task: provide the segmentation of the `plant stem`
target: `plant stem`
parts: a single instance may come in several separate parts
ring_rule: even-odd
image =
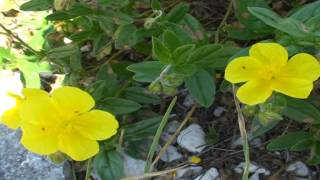
[[[87,162],[87,166],[85,180],[90,180],[91,173],[92,167],[92,158],[90,158]]]
[[[188,112],[183,121],[175,132],[166,143],[160,151],[155,159],[152,163],[151,167],[154,167],[159,160],[160,158],[165,152],[169,146],[175,139],[185,125],[191,117],[197,107],[198,106],[194,105],[189,112]]]
[[[43,54],[37,51],[30,46],[25,42],[18,36],[15,35],[11,30],[7,29],[4,25],[0,24],[0,26],[5,32],[6,30],[6,33],[18,41],[20,42],[18,43],[20,43],[28,49],[34,54],[37,56],[42,57],[43,55]]]
[[[228,18],[232,11],[233,4],[233,0],[230,0],[228,6],[226,13],[223,18],[221,22],[216,31],[215,36],[215,41],[213,42],[218,43],[219,41],[219,36],[221,28],[225,25]]]
[[[243,180],[248,180],[250,164],[250,154],[249,149],[248,138],[245,126],[245,120],[241,110],[240,105],[236,97],[236,92],[235,87],[236,86],[232,85],[233,93],[234,100],[236,108],[238,115],[238,121],[240,132],[242,138],[244,155],[245,157],[245,165],[243,174],[242,179]]]
[[[147,173],[151,172],[153,169],[152,164],[152,160],[153,158],[159,143],[160,137],[162,133],[165,126],[166,125],[169,118],[171,112],[177,100],[177,97],[174,97],[170,103],[169,107],[167,108],[166,112],[163,117],[159,126],[154,137],[150,148],[146,162],[145,169],[144,167],[144,172]]]

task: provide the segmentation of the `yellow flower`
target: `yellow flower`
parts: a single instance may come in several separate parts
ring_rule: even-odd
[[[273,90],[295,98],[307,98],[313,88],[313,82],[319,78],[320,74],[320,65],[316,58],[306,53],[301,53],[294,55],[288,62],[288,52],[284,47],[276,43],[258,43],[250,47],[249,56],[235,58],[235,59],[227,65],[225,72],[225,79],[232,83],[244,83],[237,92],[237,97],[241,102],[249,105],[253,105],[265,102],[272,94]]]
[[[18,111],[21,104],[23,100],[21,96],[11,93],[7,93],[7,96],[5,101],[4,98],[2,98],[2,102],[3,100],[9,108],[4,111],[1,116],[1,122],[8,127],[12,129],[16,129],[20,127],[20,117]]]
[[[113,115],[107,112],[99,110],[90,110],[95,106],[95,102],[89,94],[77,88],[71,87],[63,87],[56,89],[50,94],[44,91],[36,89],[24,89],[22,94],[26,97],[19,109],[21,120],[22,135],[21,142],[26,148],[32,152],[43,155],[48,155],[60,151],[66,154],[75,160],[80,161],[88,159],[98,153],[99,147],[97,140],[104,140],[116,134],[118,126],[118,122]],[[27,98],[29,97],[37,97],[35,98]]]
[[[2,123],[8,127],[12,129],[17,129],[20,125],[20,118],[18,112],[18,108],[22,101],[22,97],[20,95],[23,88],[23,85],[20,80],[20,75],[19,73],[6,70],[0,70],[0,103],[0,123]]]

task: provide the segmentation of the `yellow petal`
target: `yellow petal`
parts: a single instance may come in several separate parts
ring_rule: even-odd
[[[23,102],[20,107],[19,111],[19,115],[20,115],[22,121],[31,122],[37,124],[56,124],[58,123],[62,120],[59,116],[58,112],[54,103],[49,96],[39,96],[35,98],[29,98],[23,101]]]
[[[253,105],[265,102],[272,94],[272,90],[270,84],[270,82],[268,81],[257,79],[255,80],[251,80],[246,83],[239,88],[237,92],[237,96],[240,101],[241,102],[245,104],[252,105]]]
[[[109,138],[114,135],[115,135],[119,126],[118,122],[113,115],[107,112],[99,110],[93,110],[91,111],[83,114],[75,118],[71,123],[72,123],[72,127],[85,137],[90,139],[93,140],[103,140]]]
[[[313,88],[313,84],[312,81],[308,80],[291,78],[276,78],[272,83],[272,88],[276,91],[292,97],[299,98],[307,98],[310,94]]]
[[[21,119],[19,115],[19,109],[22,102],[22,98],[19,96],[14,94],[10,94],[10,92],[7,97],[8,99],[4,102],[3,103],[11,104],[11,108],[3,112],[2,116],[1,117],[1,122],[11,129],[16,129],[20,127],[20,123]],[[8,102],[9,101],[11,102]]]
[[[54,153],[58,150],[58,144],[57,131],[50,126],[45,125],[33,124],[25,122],[23,122],[22,125],[22,134],[21,143],[25,148],[34,153],[42,155],[46,155]]]
[[[279,76],[287,78],[291,78],[302,79],[313,81],[318,79],[320,75],[320,65],[316,58],[308,54],[304,53],[301,53],[294,56],[290,59],[285,67],[283,67],[279,75]]]
[[[288,53],[286,49],[282,45],[275,43],[257,43],[252,46],[249,51],[250,56],[255,58],[259,60],[266,65],[267,65],[271,66],[275,68],[279,68],[285,66],[287,62],[288,58]]]
[[[68,118],[68,117],[72,117],[73,115],[83,113],[88,111],[95,106],[95,102],[93,98],[86,92],[78,88],[65,86],[67,87],[56,88],[52,93],[51,96],[61,109],[60,109],[63,114]]]
[[[232,83],[236,83],[243,82],[256,78],[259,71],[262,67],[262,64],[257,59],[247,56],[245,57],[240,57],[235,59],[228,64],[225,71],[225,79],[230,82]]]
[[[49,96],[49,94],[45,91],[40,89],[28,88],[24,88],[22,91],[22,93],[26,99],[34,97],[36,97],[36,98],[40,96]]]
[[[95,140],[91,140],[83,136],[75,131],[69,130],[64,131],[59,137],[59,141],[58,146],[60,151],[66,154],[75,160],[80,161],[86,160],[95,155],[99,152],[99,145]]]

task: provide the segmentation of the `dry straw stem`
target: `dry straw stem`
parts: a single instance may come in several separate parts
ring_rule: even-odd
[[[171,145],[176,138],[177,136],[188,121],[191,117],[195,110],[197,106],[195,105],[194,105],[189,112],[188,112],[183,121],[175,132],[166,143],[160,151],[154,161],[153,161],[151,166],[154,167],[159,160],[162,155],[163,157],[163,155],[166,151],[169,146],[170,145]]]
[[[250,158],[249,149],[248,138],[245,126],[245,119],[242,113],[240,106],[240,104],[236,97],[236,92],[235,87],[236,86],[232,85],[233,93],[234,100],[238,116],[238,121],[240,132],[242,138],[243,148],[245,159],[245,165],[243,174],[242,179],[243,180],[248,180],[250,163]]]
[[[151,173],[147,173],[143,175],[139,176],[132,176],[123,178],[120,180],[135,180],[140,179],[149,178],[157,176],[159,176],[171,173],[183,168],[187,167],[189,165],[182,165],[182,166],[175,168],[162,171],[155,172]]]

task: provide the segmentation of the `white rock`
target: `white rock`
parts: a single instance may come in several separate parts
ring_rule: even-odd
[[[193,105],[194,103],[195,105],[195,100],[193,99],[191,95],[187,95],[184,100],[183,103],[183,104],[185,107],[189,107]]]
[[[223,111],[224,113],[227,109],[223,107],[219,106],[220,107],[215,108],[214,113],[213,111],[214,116],[219,117],[223,114]]]
[[[169,146],[168,147],[166,151],[163,155],[163,156],[160,157],[161,160],[165,162],[171,162],[182,158],[182,155],[178,152],[177,148],[171,145]]]
[[[189,178],[199,174],[199,172],[200,174],[203,168],[200,166],[191,166],[186,168],[180,169],[179,168],[176,172],[176,176],[175,174],[174,180],[180,180],[184,178]]]
[[[309,174],[309,170],[307,166],[302,162],[300,161],[296,161],[298,162],[293,163],[288,166],[286,171],[288,172],[292,172],[296,174],[294,175],[303,176],[308,176]]]
[[[138,176],[144,174],[144,169],[146,162],[143,160],[136,159],[131,157],[128,155],[124,154],[124,172],[126,176]]]
[[[254,174],[250,176],[249,180],[259,180],[260,178],[259,174],[260,176],[261,174],[265,176],[267,176],[271,174],[270,171],[269,171],[264,168],[258,168],[254,173]]]
[[[267,176],[271,174],[268,170],[264,168],[259,166],[252,163],[250,163],[249,172],[252,173],[252,174],[249,179],[250,180],[259,180],[259,175],[262,175]],[[240,174],[243,173],[244,168],[245,166],[245,162],[242,162],[234,168],[234,170],[235,172]]]
[[[212,167],[211,169],[210,167],[209,171],[208,169],[204,175],[201,175],[195,178],[194,180],[216,180],[220,179],[219,177],[219,173],[217,169]]]
[[[272,173],[270,171],[265,169],[266,168],[259,167],[261,168],[257,169],[256,173],[265,175],[266,176],[270,175]]]
[[[238,173],[242,173],[245,166],[245,162],[241,162],[241,163],[237,165],[234,169],[235,172]],[[250,162],[249,171],[250,173],[254,173],[259,167],[251,163]]]
[[[206,147],[202,145],[206,144],[205,143],[205,134],[203,130],[200,125],[194,123],[190,125],[187,128],[180,132],[180,133],[177,139],[177,143],[183,148],[193,153],[199,153]]]
[[[260,180],[259,173],[255,172],[254,174],[250,176],[249,180]]]
[[[69,44],[73,42],[71,39],[64,37],[63,41],[64,41],[65,44]]]

